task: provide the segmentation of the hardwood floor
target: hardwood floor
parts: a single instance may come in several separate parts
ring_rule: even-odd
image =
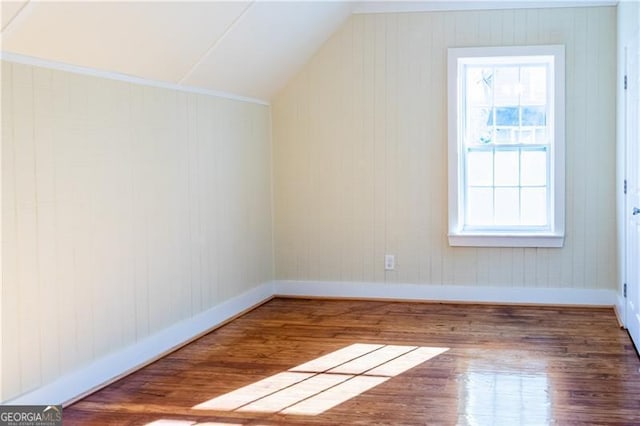
[[[640,362],[626,332],[619,329],[612,309],[318,300],[275,299],[180,350],[63,410],[65,424],[118,424],[187,425],[199,423],[240,425],[329,424],[459,425],[640,424]]]

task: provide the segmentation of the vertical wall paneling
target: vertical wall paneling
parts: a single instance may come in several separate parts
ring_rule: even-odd
[[[1,397],[6,400],[50,382],[106,355],[140,341],[180,321],[191,317],[273,279],[270,122],[268,106],[104,79],[2,61],[2,309]]]
[[[611,289],[616,276],[614,196],[612,190],[615,180],[615,59],[616,7],[566,8],[353,15],[276,98],[272,107],[274,143],[275,263],[278,280],[340,281],[521,287]],[[562,249],[449,247],[447,243],[446,56],[448,46],[562,44],[566,46],[567,233],[565,245]],[[383,271],[383,254],[396,254],[396,271]]]
[[[9,224],[13,225],[11,229],[15,231],[15,203],[13,169],[13,144],[5,143],[0,146],[0,210],[1,214],[0,219],[0,342],[8,341],[17,342],[17,332],[4,332],[4,326],[7,322],[6,318],[10,313],[13,317],[17,316],[15,311],[8,312],[14,308],[15,302],[5,308],[2,302],[9,297],[9,291],[8,278],[11,276],[15,277],[15,252],[5,254],[5,244],[15,239],[14,235],[8,236]],[[2,93],[0,101],[0,113],[2,117],[8,116],[11,110],[12,97],[11,80],[11,68],[0,63],[0,89]],[[1,125],[0,136],[2,141],[12,141],[13,127],[2,120]],[[0,369],[4,368],[8,356],[0,348]],[[4,378],[0,376],[0,400],[3,400],[5,393]],[[18,387],[17,378],[13,377],[10,386]],[[14,350],[13,357],[18,356]],[[15,366],[15,359],[11,363]]]

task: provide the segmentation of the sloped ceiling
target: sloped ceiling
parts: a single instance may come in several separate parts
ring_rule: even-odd
[[[1,14],[2,32],[2,52],[180,85],[234,94],[268,102],[352,13],[409,12],[413,11],[575,6],[617,4],[614,0],[556,1],[449,1],[443,0],[421,1],[352,1],[212,1],[70,1],[66,2],[37,0],[25,1],[2,0]]]
[[[154,2],[135,1],[69,2],[37,1],[19,2],[2,0],[2,51],[72,65],[119,73],[148,79],[225,92],[268,101],[311,56],[351,13],[349,4],[342,2],[265,2],[260,1]]]

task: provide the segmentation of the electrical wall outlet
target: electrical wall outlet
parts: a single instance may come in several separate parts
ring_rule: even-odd
[[[390,270],[394,270],[395,268],[395,255],[391,255],[387,254],[384,258],[384,264],[385,270],[389,271]]]

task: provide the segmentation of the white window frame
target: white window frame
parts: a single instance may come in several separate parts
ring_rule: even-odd
[[[565,232],[565,56],[563,45],[540,45],[535,46],[482,47],[476,48],[448,48],[448,167],[449,223],[448,236],[450,246],[507,247],[563,247]],[[550,116],[547,120],[551,137],[549,177],[550,181],[550,195],[549,199],[550,219],[549,227],[543,230],[523,227],[500,227],[478,230],[465,226],[465,156],[463,144],[463,112],[465,105],[462,98],[463,68],[465,64],[494,60],[505,63],[522,61],[535,56],[552,57],[552,71],[547,84],[547,90],[551,91],[551,101],[549,107]]]

